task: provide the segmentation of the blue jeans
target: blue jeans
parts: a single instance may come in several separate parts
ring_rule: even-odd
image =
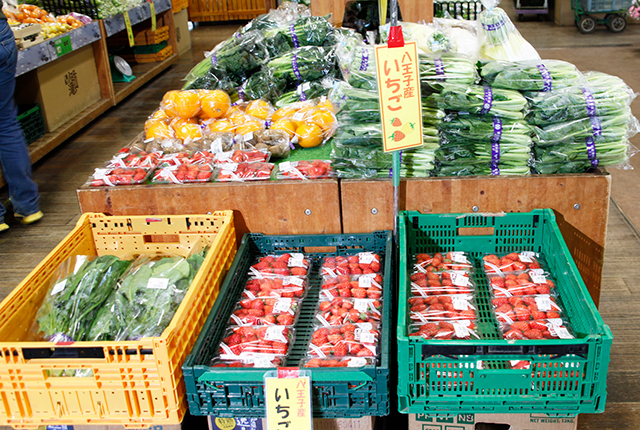
[[[17,119],[17,107],[13,99],[16,82],[15,76],[17,61],[17,49],[12,31],[5,20],[0,19],[0,160],[2,167],[2,173],[8,185],[10,198],[15,212],[27,216],[39,211],[39,197],[37,185],[31,178],[31,162],[25,139]],[[0,203],[0,222],[4,222],[5,208]]]

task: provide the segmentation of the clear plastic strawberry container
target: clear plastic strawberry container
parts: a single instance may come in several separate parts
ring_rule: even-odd
[[[468,294],[475,293],[476,287],[471,277],[471,273],[463,271],[456,271],[432,272],[414,271],[410,276],[411,286],[410,291],[412,296],[416,296],[425,297],[433,295]]]
[[[458,321],[435,321],[415,324],[411,324],[408,328],[410,337],[420,337],[426,340],[475,340],[480,339],[477,330],[477,320],[460,320]]]
[[[504,255],[486,254],[483,257],[483,263],[484,269],[487,274],[497,274],[520,273],[529,269],[540,269],[544,267],[540,263],[541,258],[540,254],[530,251],[524,251],[522,252],[515,252]]]
[[[293,343],[295,332],[295,328],[284,326],[264,326],[260,327],[252,326],[238,326],[227,328],[224,336],[218,347],[218,355],[221,360],[232,361],[244,361],[256,358],[264,354],[275,357],[286,357],[289,352],[289,348]]]
[[[564,313],[561,307],[558,303],[557,297],[550,295],[536,295],[533,296],[496,297],[491,300],[491,305],[496,318],[500,322],[526,321],[533,320],[538,320],[560,318]]]
[[[260,256],[255,263],[250,266],[250,275],[257,277],[292,276],[305,277],[308,275],[311,265],[310,260],[302,253],[286,253],[275,255],[276,254]]]
[[[409,316],[411,321],[417,323],[423,323],[435,321],[448,321],[475,320],[478,318],[477,311],[477,305],[473,294],[458,294],[456,295],[448,295],[421,297],[413,297],[408,300],[409,304]]]
[[[379,273],[381,268],[380,263],[380,257],[376,254],[372,252],[363,252],[348,256],[336,256],[326,257],[322,260],[321,269],[321,275],[334,277],[340,275],[355,275],[375,273]]]
[[[329,276],[323,276],[320,294],[321,298],[325,299],[329,299],[337,297],[351,297],[361,299],[382,299],[382,289],[383,279],[381,274],[372,273],[363,275],[340,275],[335,277]]]
[[[382,318],[382,301],[374,299],[359,299],[338,297],[331,299],[321,297],[317,309],[314,316],[316,322],[324,326],[337,326],[352,323],[356,324],[361,323],[379,323]]]
[[[467,253],[463,252],[454,252],[440,253],[436,253],[432,255],[424,253],[416,254],[413,259],[414,263],[413,265],[414,271],[426,273],[429,272],[434,272],[438,273],[446,271],[456,271],[473,272],[474,270],[471,258]]]
[[[299,315],[300,305],[300,300],[288,298],[258,298],[254,299],[245,299],[240,301],[230,317],[229,325],[276,325],[285,326],[294,325]]]
[[[376,357],[350,357],[328,358],[314,358],[310,357],[305,359],[301,360],[299,367],[310,367],[314,368],[327,367],[349,367],[354,368],[368,366],[375,366],[377,361]]]
[[[505,274],[487,274],[487,280],[491,290],[491,294],[496,297],[505,297],[529,295],[544,294],[556,294],[555,282],[551,279],[551,275],[543,271],[543,269],[530,269],[518,274],[513,273]]]
[[[552,318],[554,319],[509,322],[500,322],[500,330],[504,339],[511,340],[532,340],[555,339],[574,339],[575,337],[568,323],[560,318]]]
[[[309,344],[308,353],[309,357],[316,358],[343,357],[349,356],[360,357],[374,357],[378,356],[380,352],[379,344],[380,333],[378,324],[365,323],[363,324],[347,324],[342,326],[330,327],[319,327],[313,332],[311,340]]]
[[[245,285],[245,289],[242,295],[242,299],[269,298],[292,298],[301,299],[306,295],[308,283],[305,278],[294,276],[273,276],[275,277],[250,278]]]

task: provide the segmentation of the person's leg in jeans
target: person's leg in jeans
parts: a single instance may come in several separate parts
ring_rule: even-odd
[[[13,34],[6,21],[0,19],[0,160],[2,167],[2,173],[8,185],[10,198],[15,212],[27,222],[33,222],[41,218],[38,202],[39,198],[37,186],[31,177],[31,162],[25,139],[17,119],[17,107],[13,99],[15,87],[15,75],[17,60],[17,49]],[[4,223],[5,208],[0,204],[0,223]]]

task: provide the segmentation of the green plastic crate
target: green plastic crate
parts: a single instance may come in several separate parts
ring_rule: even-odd
[[[46,129],[40,106],[36,103],[35,105],[23,106],[19,106],[19,114],[17,118],[24,135],[27,144],[31,144],[46,134]]]
[[[542,412],[559,416],[567,416],[604,411],[606,396],[606,381],[612,338],[611,330],[603,322],[581,278],[558,228],[551,209],[539,209],[528,213],[511,213],[496,215],[468,214],[424,215],[417,212],[403,212],[399,219],[399,304],[397,332],[398,352],[398,408],[401,413],[420,413],[434,415],[468,413],[531,413]],[[501,254],[525,250],[541,252],[545,258],[544,262],[554,277],[563,307],[577,339],[535,341],[503,341],[491,309],[489,288],[481,266],[481,256],[487,252]],[[412,255],[417,254],[454,251],[467,251],[474,259],[476,270],[474,277],[478,290],[478,330],[481,340],[430,340],[408,335],[408,289]],[[509,360],[524,360],[530,362],[530,369],[510,369]]]
[[[296,337],[285,366],[296,367],[306,355],[308,343],[313,332],[314,318],[322,279],[319,273],[320,261],[324,256],[349,255],[369,250],[380,255],[383,269],[383,316],[380,345],[381,353],[379,366],[365,366],[361,368],[309,368],[312,372],[313,415],[317,418],[353,418],[388,415],[390,407],[389,370],[389,347],[392,330],[391,305],[393,301],[391,285],[392,275],[392,232],[380,231],[366,234],[334,235],[303,235],[267,236],[260,234],[245,234],[235,259],[213,307],[191,353],[182,367],[184,375],[190,412],[194,415],[212,415],[220,417],[265,417],[263,382],[264,373],[270,369],[220,368],[208,366],[222,337],[231,313],[239,299],[245,284],[250,266],[260,254],[292,252],[303,252],[314,262],[308,279],[309,291],[301,307],[300,316],[296,326]]]

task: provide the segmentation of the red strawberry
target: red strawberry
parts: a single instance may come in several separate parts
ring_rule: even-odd
[[[540,330],[536,329],[532,329],[524,332],[524,336],[525,336],[530,339],[543,339],[543,332]]]
[[[348,355],[348,351],[345,342],[342,341],[335,345],[334,350],[334,355],[337,356],[344,356]]]
[[[302,267],[295,267],[291,268],[291,275],[296,276],[303,276],[307,275],[307,269]]]
[[[402,123],[400,119],[396,117],[391,121],[391,125],[395,127],[398,127],[402,125]]]
[[[530,328],[529,323],[524,321],[517,321],[519,322],[515,322],[511,325],[511,329],[515,329],[519,330],[523,332],[529,330]]]
[[[294,320],[294,316],[288,315],[282,314],[284,315],[279,315],[276,319],[278,325],[292,325]]]
[[[367,290],[363,288],[355,288],[351,290],[351,295],[356,298],[366,298],[367,296]]]
[[[286,355],[288,347],[287,343],[277,342],[273,341],[272,344],[273,353],[275,354],[282,355]]]

